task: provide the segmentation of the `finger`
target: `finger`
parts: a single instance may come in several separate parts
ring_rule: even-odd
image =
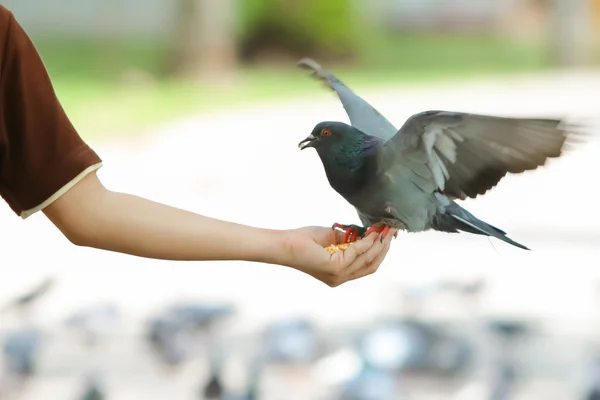
[[[375,233],[375,241],[367,250],[360,254],[346,267],[345,271],[345,275],[352,275],[356,271],[364,267],[372,262],[383,249],[385,245],[387,239],[382,242],[379,240],[380,234]]]
[[[384,246],[383,250],[379,253],[371,263],[366,265],[362,268],[360,268],[348,277],[348,281],[358,279],[376,272],[384,260],[388,253],[391,247],[391,242],[393,235],[384,239]]]
[[[333,254],[332,258],[337,262],[340,267],[340,269],[345,271],[347,267],[353,263],[356,259],[370,249],[375,243],[379,235],[375,231],[366,237],[361,240],[354,242],[343,251],[338,252]]]
[[[376,272],[379,267],[385,258],[391,246],[392,237],[386,236],[383,243],[383,248],[370,262],[368,258],[364,261],[360,259],[360,256],[356,261],[356,263],[362,263],[353,272],[349,274],[349,279],[356,279]]]
[[[394,228],[392,230],[391,228],[388,234],[394,239],[396,239],[398,235],[398,229]]]

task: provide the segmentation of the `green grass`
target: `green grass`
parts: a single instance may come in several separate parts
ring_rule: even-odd
[[[73,122],[84,138],[102,139],[140,134],[150,127],[185,115],[269,99],[316,94],[321,88],[307,80],[306,72],[296,69],[291,61],[289,68],[275,67],[242,68],[232,85],[212,85],[160,78],[163,55],[160,45],[147,41],[109,43],[105,41],[101,43],[85,40],[43,41],[34,39],[52,79],[58,95]],[[326,64],[342,79],[357,89],[403,83],[460,79],[491,73],[511,73],[536,70],[545,67],[544,51],[540,45],[510,42],[484,37],[429,36],[413,36],[405,35],[399,38],[379,38],[366,43],[355,66]],[[128,71],[143,71],[153,78],[147,83],[123,84],[123,72]]]

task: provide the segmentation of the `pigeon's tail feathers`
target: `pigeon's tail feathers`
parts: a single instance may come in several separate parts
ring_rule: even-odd
[[[505,233],[498,229],[478,219],[472,220],[463,219],[462,217],[454,215],[450,215],[454,220],[458,222],[457,229],[476,234],[480,234],[494,237],[505,242],[522,249],[526,250],[530,250],[529,248],[507,237]]]
[[[497,238],[516,247],[526,250],[530,250],[529,248],[513,240],[506,236],[506,232],[477,218],[454,202],[452,202],[446,209],[445,214],[439,214],[438,218],[434,219],[434,224],[433,228],[440,231],[456,233],[460,231]]]

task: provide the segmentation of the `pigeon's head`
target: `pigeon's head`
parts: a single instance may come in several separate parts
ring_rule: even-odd
[[[324,121],[326,122],[321,122],[316,125],[310,135],[299,143],[298,146],[301,150],[311,147],[315,148],[317,151],[330,149],[337,144],[341,144],[355,137],[357,132],[353,127],[342,122]]]

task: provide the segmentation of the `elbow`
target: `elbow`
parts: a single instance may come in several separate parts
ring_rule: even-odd
[[[91,247],[91,235],[86,228],[85,219],[85,215],[72,218],[65,218],[58,220],[56,219],[52,221],[53,223],[67,240],[71,243],[79,247]]]
[[[91,247],[91,240],[89,239],[89,235],[79,229],[60,229],[66,239],[72,244],[79,247]]]
[[[108,192],[100,183],[95,174],[91,174],[76,185],[50,205],[43,211],[50,220],[72,244],[82,247],[94,247],[94,243],[98,240],[96,232],[99,230],[98,221],[102,220],[99,216],[102,212],[102,206]]]

